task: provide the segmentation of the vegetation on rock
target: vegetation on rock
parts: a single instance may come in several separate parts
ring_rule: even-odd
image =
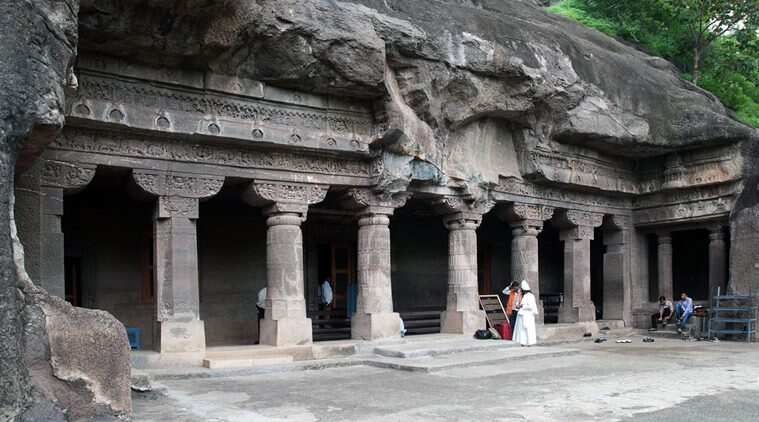
[[[759,128],[759,0],[643,0],[624,2],[613,0],[565,0],[547,9],[612,36],[638,45],[647,52],[672,61],[682,72],[684,77],[716,95],[726,105],[735,110],[739,120]]]

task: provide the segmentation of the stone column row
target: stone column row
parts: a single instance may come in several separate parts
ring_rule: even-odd
[[[720,224],[709,226],[709,244],[708,248],[709,254],[709,258],[708,266],[709,270],[708,279],[709,297],[715,294],[717,287],[726,288],[727,261],[728,249],[723,228]],[[673,285],[673,266],[672,262],[673,256],[672,238],[671,233],[664,231],[657,232],[657,250],[658,292],[659,296],[664,296],[669,299],[673,298],[681,292],[674,292]]]

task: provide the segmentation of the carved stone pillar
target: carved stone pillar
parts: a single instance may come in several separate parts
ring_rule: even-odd
[[[722,226],[715,226],[710,228],[709,239],[709,299],[715,294],[718,286],[723,293],[726,289],[727,259],[727,246],[724,233]]]
[[[476,230],[481,222],[481,216],[476,214],[456,213],[445,217],[444,222],[449,232],[449,253],[447,305],[441,316],[441,332],[463,334],[473,333],[478,329],[485,328],[485,313],[479,309],[478,291],[477,246],[477,237]]]
[[[393,308],[391,273],[391,244],[389,222],[395,208],[403,206],[410,195],[404,193],[393,195],[384,195],[375,193],[367,189],[352,189],[347,194],[344,203],[351,208],[358,208],[357,214],[359,218],[357,275],[358,279],[358,294],[356,312],[351,319],[351,335],[353,339],[373,340],[400,336],[400,318]]]
[[[594,229],[602,224],[603,214],[572,210],[568,210],[560,215],[559,222],[570,227],[561,230],[561,238],[564,242],[564,301],[561,305],[559,312],[559,321],[563,323],[595,321],[595,307],[591,299],[590,242],[594,237]]]
[[[658,283],[658,288],[659,296],[664,296],[669,300],[673,300],[674,296],[673,285],[673,277],[672,256],[673,252],[671,235],[668,233],[658,233],[657,237],[658,243],[657,251],[658,253],[657,263]]]
[[[20,238],[25,249],[27,270],[33,281],[52,295],[65,298],[64,243],[64,235],[62,225],[64,194],[73,193],[86,187],[95,176],[96,166],[40,159],[35,165],[19,177],[16,187],[17,201],[15,205],[15,212]]]
[[[260,343],[274,346],[287,346],[308,344],[312,343],[312,322],[306,315],[304,278],[303,243],[301,227],[307,216],[308,206],[322,201],[328,191],[328,186],[278,182],[264,182],[254,181],[243,195],[244,200],[252,205],[271,204],[264,208],[264,213],[267,217],[267,290],[265,319],[261,321]]]
[[[512,231],[511,260],[511,281],[527,280],[530,285],[532,291],[536,298],[539,309],[540,315],[536,320],[536,324],[543,324],[543,306],[540,297],[539,257],[538,240],[537,236],[542,230],[544,221],[549,219],[553,216],[554,208],[545,206],[515,203],[501,212],[501,218],[510,223]]]
[[[629,217],[615,215],[610,218],[611,225],[604,232],[604,242],[606,249],[603,259],[603,318],[631,321],[631,311],[630,307],[632,294],[632,288],[630,280],[630,265],[631,261],[629,251],[632,234],[632,224]]]
[[[204,322],[200,319],[196,222],[199,217],[199,199],[214,196],[221,188],[225,179],[217,177],[139,170],[133,170],[132,177],[136,184],[147,193],[158,196],[154,218],[154,260],[156,315],[158,326],[158,350],[162,353],[185,352],[203,352],[205,348]]]

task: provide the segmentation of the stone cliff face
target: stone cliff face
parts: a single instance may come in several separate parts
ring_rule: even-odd
[[[479,119],[491,118],[505,122],[535,142],[578,143],[619,155],[644,156],[679,148],[723,142],[748,137],[749,129],[729,118],[725,109],[713,96],[680,79],[669,62],[649,56],[563,18],[547,14],[530,1],[472,0],[435,0],[410,2],[401,0],[311,1],[235,1],[221,6],[209,1],[152,1],[116,0],[108,2],[83,1],[81,14],[82,50],[121,55],[152,64],[195,67],[308,91],[389,101],[387,109],[413,112],[414,116],[406,116],[408,148],[440,149],[449,138]]]
[[[17,2],[12,0],[1,0],[0,5],[0,25],[4,33],[0,48],[0,153],[0,300],[0,420],[43,421],[83,420],[96,416],[113,418],[130,413],[128,346],[123,326],[107,313],[74,308],[61,299],[53,297],[30,283],[23,266],[23,252],[16,236],[13,215],[14,173],[23,171],[55,137],[64,124],[64,87],[74,85],[71,72],[76,51],[78,0]]]
[[[0,418],[61,419],[65,408],[78,408],[70,417],[83,418],[99,414],[122,415],[129,409],[127,349],[123,327],[107,314],[75,309],[35,288],[25,276],[20,248],[14,261],[11,230],[13,171],[23,172],[63,127],[64,87],[76,88],[76,78],[71,71],[77,50],[95,55],[107,55],[164,69],[169,80],[177,69],[191,69],[236,77],[241,85],[253,80],[276,86],[330,96],[349,97],[372,107],[377,125],[371,147],[384,152],[384,173],[378,183],[389,190],[402,190],[413,181],[458,188],[477,196],[502,179],[527,179],[581,185],[572,174],[550,173],[532,160],[529,153],[582,155],[621,164],[611,170],[634,173],[637,160],[662,155],[677,150],[721,146],[743,141],[741,168],[745,190],[733,215],[733,229],[742,265],[732,268],[737,275],[749,274],[759,246],[755,159],[756,131],[737,122],[714,97],[679,78],[673,66],[541,9],[542,0],[105,0],[38,0],[28,1],[0,0],[0,25],[9,35],[0,40],[0,169],[4,183],[0,184],[0,338],[11,339],[0,344]],[[605,186],[581,186],[627,194],[648,193],[638,174],[630,181],[603,175]],[[81,341],[100,336],[108,341],[89,351]],[[101,365],[92,350],[117,357],[113,364]],[[742,176],[726,163],[725,179],[736,180]],[[59,335],[62,330],[81,337],[76,341]],[[678,174],[688,171],[675,165]]]
[[[728,111],[712,96],[680,78],[671,63],[647,55],[561,17],[547,14],[532,0],[445,0],[411,1],[398,0],[310,1],[288,0],[228,1],[222,5],[208,1],[115,0],[107,2],[83,1],[80,17],[81,51],[122,57],[156,66],[191,68],[319,94],[353,97],[373,104],[380,129],[374,144],[384,148],[386,168],[379,185],[398,191],[413,180],[440,185],[458,186],[474,194],[499,182],[499,177],[553,179],[526,156],[529,151],[560,152],[578,149],[587,153],[638,159],[685,148],[716,146],[751,137],[753,130],[730,118]]]

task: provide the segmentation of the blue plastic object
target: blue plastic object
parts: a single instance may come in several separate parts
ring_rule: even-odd
[[[141,347],[140,339],[141,335],[141,329],[133,327],[126,327],[127,335],[128,335],[128,339],[131,349],[139,350]]]

